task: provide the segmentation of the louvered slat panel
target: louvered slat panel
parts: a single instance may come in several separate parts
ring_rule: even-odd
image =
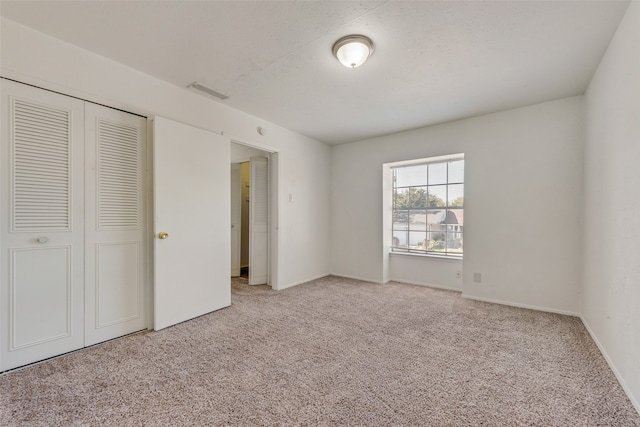
[[[70,159],[70,148],[71,140],[70,133],[71,115],[69,111],[14,98],[12,106],[13,120],[13,136],[12,140],[13,160],[13,219],[12,230],[17,231],[58,230],[70,230],[70,174],[71,170]]]
[[[98,124],[98,228],[102,230],[125,229],[138,228],[140,219],[139,190],[139,161],[138,128],[128,126],[99,119]]]
[[[252,202],[254,203],[255,215],[254,220],[256,223],[267,224],[268,216],[268,167],[266,162],[262,163],[255,162],[253,174],[257,175],[255,181],[252,185],[256,187]]]

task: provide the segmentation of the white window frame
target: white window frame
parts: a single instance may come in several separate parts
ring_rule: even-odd
[[[408,217],[406,229],[397,229],[394,219],[395,208],[394,204],[396,187],[395,176],[395,171],[400,168],[415,166],[442,164],[448,164],[453,161],[464,160],[464,153],[426,158],[383,164],[389,184],[383,186],[385,193],[384,197],[388,202],[384,204],[391,209],[384,226],[390,231],[384,233],[388,238],[388,253],[395,255],[412,255],[442,258],[463,259],[463,248],[464,224],[441,224],[445,229],[429,230],[429,226],[425,224],[425,244],[429,232],[443,233],[445,237],[444,241],[445,247],[441,249],[429,249],[426,244],[421,248],[411,247],[409,240],[410,223]],[[415,185],[399,188],[419,187],[428,188],[432,186],[445,186],[448,192],[449,185],[464,184],[464,178],[460,181],[449,181],[448,169],[446,184],[429,184],[427,176],[423,185]],[[406,231],[407,235],[406,239],[407,243],[406,247],[395,244],[394,233]],[[445,215],[448,215],[447,211],[453,209],[464,211],[464,206],[450,206],[448,202],[448,193],[446,194],[444,206],[432,210],[438,210],[445,211]],[[424,211],[430,211],[426,208],[407,208],[409,214],[411,210]],[[453,247],[449,250],[449,243],[458,247]]]

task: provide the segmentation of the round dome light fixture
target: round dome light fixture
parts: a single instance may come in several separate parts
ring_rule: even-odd
[[[361,66],[371,55],[374,49],[372,40],[367,37],[362,35],[348,35],[335,42],[332,49],[333,54],[340,63],[349,68],[355,68]]]

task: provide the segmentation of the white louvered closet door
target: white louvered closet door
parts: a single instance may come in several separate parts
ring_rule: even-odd
[[[146,328],[146,287],[145,196],[146,120],[137,116],[3,79],[0,83],[2,129],[0,149],[0,173],[2,193],[0,207],[0,371],[18,367]]]
[[[268,280],[268,210],[269,206],[268,201],[268,172],[268,159],[264,158],[256,157],[250,159],[250,192],[249,253],[249,285],[255,285],[266,284]]]
[[[85,205],[86,209],[85,254],[85,290],[86,294],[85,329],[85,345],[90,345],[146,328],[145,307],[145,285],[146,281],[143,221],[145,217],[144,206],[145,188],[146,120],[140,117],[87,102],[85,109],[85,136],[86,144],[85,167]]]
[[[241,273],[241,236],[242,214],[242,168],[241,164],[232,164],[231,167],[231,277],[238,277]]]
[[[0,370],[6,370],[83,347],[84,317],[84,257],[83,250],[84,228],[84,195],[83,156],[84,102],[8,81],[2,79],[0,83],[2,126],[0,171],[2,194],[1,226],[0,347]]]

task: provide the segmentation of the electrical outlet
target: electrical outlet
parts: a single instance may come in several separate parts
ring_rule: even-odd
[[[474,272],[473,275],[473,281],[477,283],[480,283],[481,281],[481,273],[477,272]]]
[[[457,270],[456,273],[456,277],[457,279],[461,279],[462,277],[462,272],[461,270]]]

